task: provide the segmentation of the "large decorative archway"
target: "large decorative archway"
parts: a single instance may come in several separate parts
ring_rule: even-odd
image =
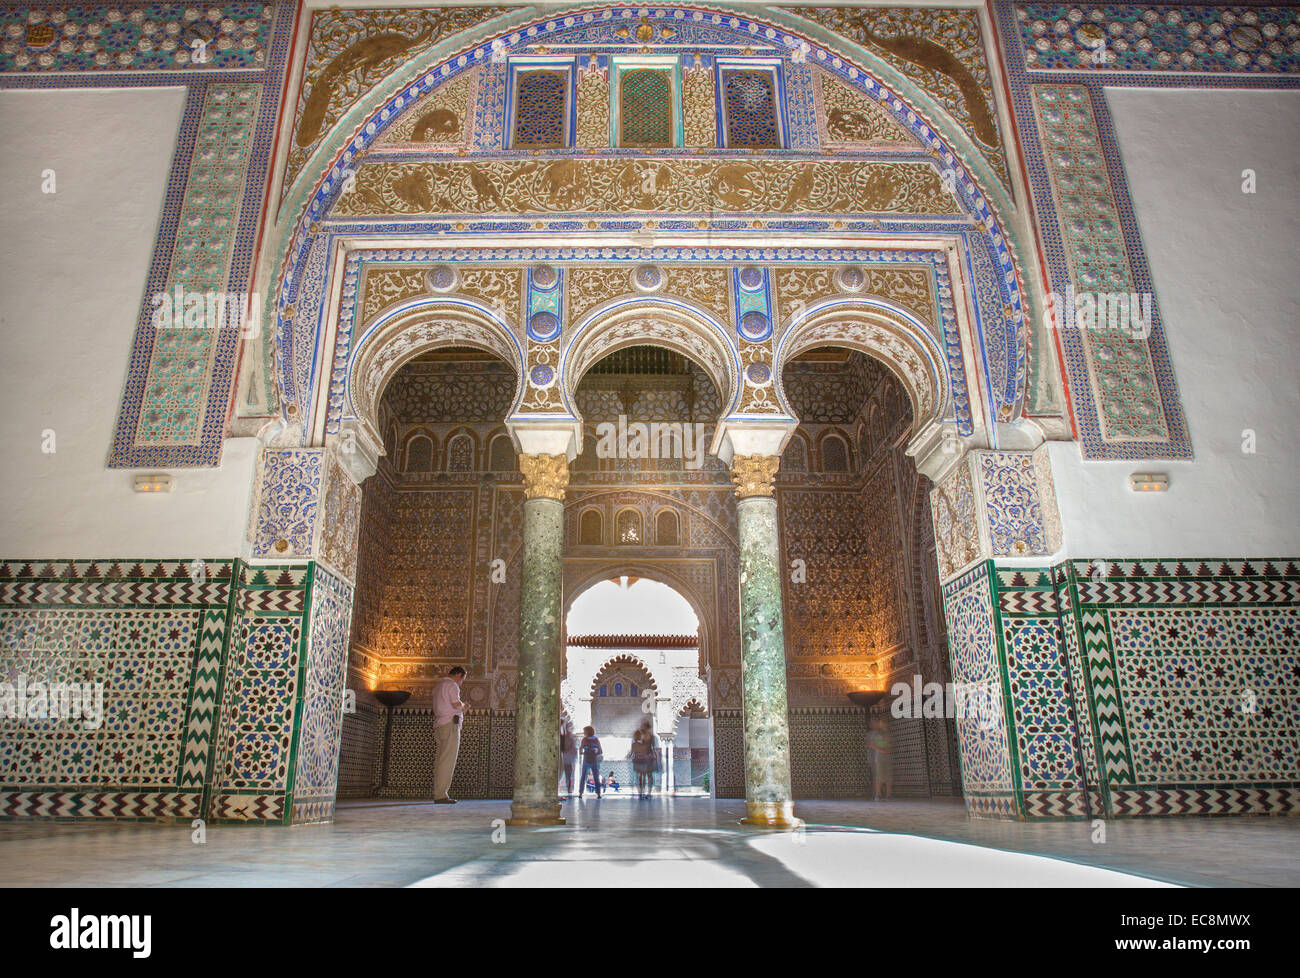
[[[441,86],[453,84],[463,73],[486,68],[537,46],[603,39],[612,44],[642,33],[659,45],[685,44],[706,34],[714,43],[733,41],[743,47],[768,46],[794,67],[809,64],[870,99],[922,149],[934,171],[942,171],[956,214],[965,215],[964,233],[979,239],[989,273],[981,277],[997,294],[987,296],[984,335],[997,349],[992,361],[1006,365],[992,390],[1000,416],[1018,409],[1025,382],[1027,310],[1017,252],[1017,231],[1004,217],[1014,209],[1008,191],[990,171],[971,132],[949,121],[950,112],[914,80],[858,42],[835,36],[788,12],[764,10],[759,17],[692,7],[574,9],[543,18],[527,12],[480,15],[481,28],[450,36],[473,21],[448,23],[435,28],[450,40],[421,47],[428,35],[408,39],[414,53],[347,103],[324,106],[334,95],[313,89],[300,106],[298,160],[275,227],[271,227],[259,281],[277,343],[262,345],[262,371],[248,370],[268,389],[281,374],[280,391],[293,391],[288,360],[273,351],[308,350],[306,331],[322,329],[297,301],[314,277],[328,272],[330,241],[376,239],[363,231],[383,225],[385,233],[439,234],[494,235],[552,228],[554,221],[443,223],[409,220],[400,229],[390,222],[352,221],[343,236],[335,225],[337,203],[351,192],[364,157],[412,106]],[[831,231],[846,226],[842,221],[803,221],[801,229]],[[595,220],[587,228],[601,233],[634,227]],[[601,167],[600,160],[579,158],[565,163],[568,169]],[[489,194],[473,213],[479,214],[494,201],[507,206],[509,197]],[[733,202],[724,189],[712,205],[726,210]],[[315,111],[321,117],[304,129],[302,113]],[[608,202],[614,212],[640,199]],[[1004,323],[988,312],[995,307],[1006,314]],[[312,370],[321,385],[328,371]],[[723,179],[745,181],[740,171]],[[710,230],[715,222],[703,220],[699,229]]]

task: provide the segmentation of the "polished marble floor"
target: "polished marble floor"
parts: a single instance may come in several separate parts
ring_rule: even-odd
[[[796,806],[807,827],[798,833],[769,833],[742,826],[743,802],[697,798],[639,800],[625,796],[565,802],[566,826],[543,829],[507,828],[508,801],[477,801],[445,806],[395,800],[341,803],[334,824],[302,827],[210,826],[201,845],[187,825],[0,822],[0,886],[659,886],[1161,886],[1300,886],[1300,818],[1200,818],[1110,821],[1102,843],[1087,822],[1017,823],[967,819],[959,801],[806,801]]]

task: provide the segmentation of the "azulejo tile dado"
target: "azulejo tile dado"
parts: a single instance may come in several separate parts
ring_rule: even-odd
[[[1294,643],[1299,602],[1286,587],[1298,576],[1293,560],[1185,560],[1181,561],[1076,560],[1048,568],[998,568],[987,560],[944,586],[955,678],[971,671],[964,663],[971,641],[973,584],[992,581],[992,663],[1008,701],[1006,751],[1015,783],[1002,796],[1011,798],[1009,810],[967,791],[970,812],[1027,817],[1273,812],[1294,812],[1300,778],[1300,663]],[[961,742],[963,772],[986,769],[988,752],[966,737]]]
[[[200,814],[214,720],[207,677],[219,668],[232,591],[232,562],[205,560],[186,562],[0,562],[0,653],[10,665],[2,679],[10,683],[52,682],[101,684],[102,716],[7,719],[15,747],[0,753],[0,784],[7,789],[0,810],[11,818],[37,814],[59,817],[182,817]]]
[[[212,818],[283,821],[296,815],[320,821],[332,811],[347,641],[352,597],[351,585],[314,563],[272,566],[208,560],[188,562],[0,562],[0,682],[103,682],[103,722],[85,725],[58,718],[6,717],[0,723],[0,817],[125,818]],[[184,574],[202,575],[201,567],[215,575],[200,588],[175,580]],[[295,807],[293,775],[296,765],[306,796]],[[135,588],[135,604],[122,588]],[[160,592],[172,600],[157,604]]]

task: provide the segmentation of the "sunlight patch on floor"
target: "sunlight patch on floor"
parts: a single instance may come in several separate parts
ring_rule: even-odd
[[[748,841],[752,848],[781,862],[788,870],[821,886],[930,887],[934,886],[1025,887],[1165,887],[1174,885],[1122,872],[1078,864],[1054,858],[912,836],[875,832],[808,831],[759,837]]]

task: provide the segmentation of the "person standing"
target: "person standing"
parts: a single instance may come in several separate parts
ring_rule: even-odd
[[[457,665],[451,669],[434,690],[434,734],[436,750],[434,780],[434,799],[436,804],[454,804],[448,793],[453,777],[459,749],[461,724],[466,707],[458,696],[467,671]]]
[[[578,751],[577,742],[571,723],[566,722],[561,733],[560,748],[560,753],[567,796],[573,796],[573,784]]]
[[[655,787],[655,776],[662,768],[662,761],[660,744],[654,732],[653,719],[649,716],[645,716],[640,726],[641,740],[647,747],[646,762],[647,783],[646,797],[649,798]]]
[[[592,777],[597,798],[601,798],[602,784],[599,768],[603,753],[599,739],[595,735],[594,727],[586,726],[583,730],[584,736],[580,746],[580,752],[582,756],[582,768],[579,783],[579,798],[583,797],[589,770]]]
[[[651,768],[651,748],[646,730],[639,729],[634,733],[633,742],[630,750],[634,772],[636,772],[638,797],[643,800],[650,796]]]

